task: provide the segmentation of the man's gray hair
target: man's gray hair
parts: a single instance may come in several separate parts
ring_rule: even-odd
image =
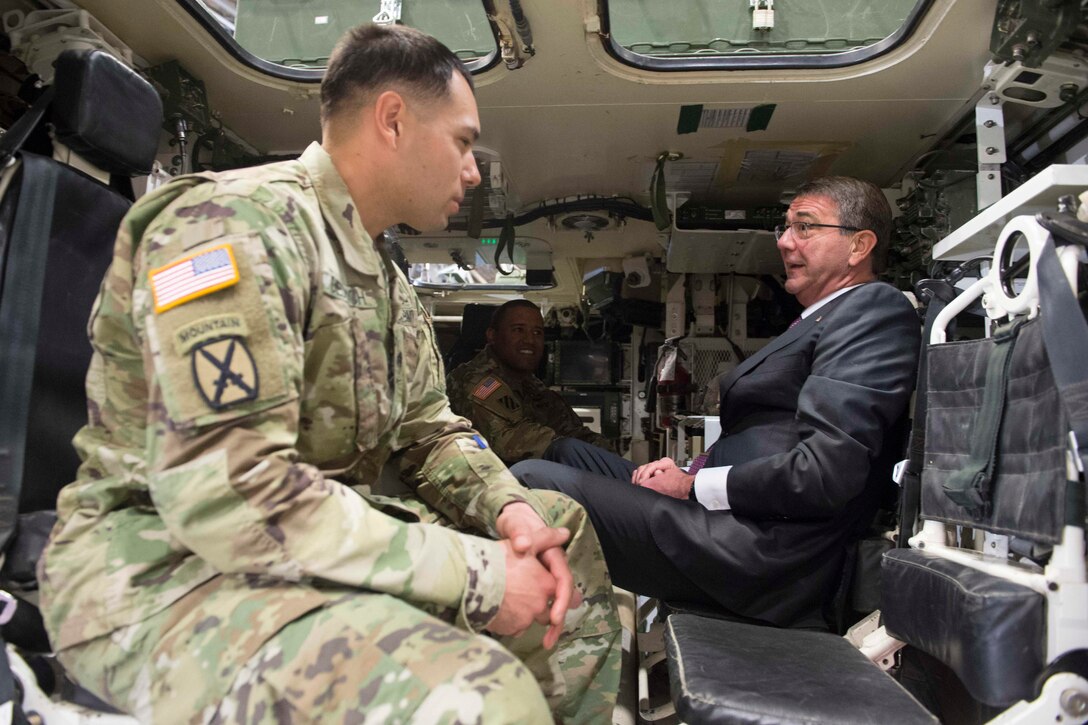
[[[793,199],[811,196],[823,196],[832,200],[838,209],[839,224],[873,232],[876,237],[876,244],[870,256],[873,272],[879,274],[885,270],[892,228],[892,212],[887,199],[879,187],[868,181],[842,176],[826,176],[809,181],[798,189]]]

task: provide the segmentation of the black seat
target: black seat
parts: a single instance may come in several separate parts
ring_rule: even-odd
[[[119,223],[133,202],[131,176],[150,174],[158,146],[162,116],[161,100],[149,83],[109,54],[99,51],[66,51],[57,58],[54,83],[10,129],[0,144],[0,160],[5,170],[0,207],[0,340],[0,411],[0,502],[0,545],[6,554],[0,585],[17,596],[34,588],[33,567],[50,529],[58,491],[75,478],[79,461],[70,441],[88,416],[84,385],[91,352],[86,330],[92,306],[111,258]],[[33,631],[16,619],[3,629],[3,635],[15,644],[37,651],[46,643],[40,631]],[[47,147],[52,143],[56,155],[81,158],[90,174],[26,149]],[[17,610],[32,614],[30,605],[22,602]]]
[[[846,640],[833,634],[763,627],[720,619],[709,619],[686,613],[670,614],[665,632],[671,694],[683,722],[711,724],[822,723],[841,725],[869,725],[873,723],[922,724],[931,725],[937,722],[908,692],[873,664]]]
[[[1088,418],[1088,404],[1083,395],[1062,396],[1049,360],[1043,325],[1056,313],[1052,305],[1031,321],[1020,320],[1014,341],[999,342],[1001,335],[977,341],[930,346],[925,461],[921,482],[921,519],[996,533],[1027,546],[1025,550],[1046,551],[1062,543],[1065,526],[1084,527],[1084,485],[1067,477],[1066,452],[1070,422],[1067,411]],[[1020,700],[1034,700],[1047,662],[1048,607],[1059,605],[1038,589],[943,555],[924,539],[911,548],[897,549],[885,555],[883,613],[888,633],[938,659],[953,671],[973,698],[988,706],[1007,707]],[[956,482],[980,455],[994,461],[989,465],[986,501],[977,508],[957,502]],[[994,359],[1002,344],[1011,347],[1005,380],[993,377]],[[1082,350],[1088,339],[1076,344],[1077,330],[1063,324],[1060,344]],[[992,563],[1003,564],[1003,558],[993,557]],[[1000,398],[1001,409],[991,409]]]
[[[446,356],[444,361],[446,370],[451,371],[460,365],[471,360],[487,344],[486,331],[490,324],[491,318],[498,305],[470,303],[464,306],[462,313],[462,319],[459,336]]]

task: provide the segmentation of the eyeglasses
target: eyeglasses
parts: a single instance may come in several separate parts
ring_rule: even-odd
[[[783,225],[776,225],[774,229],[775,240],[780,240],[785,234],[787,230],[791,230],[796,239],[807,240],[812,236],[814,228],[833,228],[855,232],[862,231],[862,229],[850,226],[828,224],[814,223],[802,221],[796,221],[791,223]]]

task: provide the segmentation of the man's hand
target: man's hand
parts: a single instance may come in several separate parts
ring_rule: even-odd
[[[677,466],[672,459],[666,457],[641,466],[636,469],[632,477],[632,483],[678,499],[685,499],[689,498],[694,482],[695,476],[687,473]]]
[[[506,584],[503,599],[498,613],[486,627],[495,634],[516,636],[524,633],[533,622],[549,624],[550,603],[555,599],[556,587],[555,579],[533,553],[516,553],[510,540],[502,540],[505,557]],[[547,530],[558,534],[562,532],[554,529]],[[548,635],[552,634],[549,627]]]
[[[511,552],[516,556],[536,557],[553,579],[553,587],[547,603],[550,607],[547,618],[539,622],[550,624],[543,641],[545,648],[553,647],[561,634],[567,609],[581,605],[581,594],[574,587],[573,580],[562,545],[569,539],[570,533],[566,528],[548,528],[529,504],[517,502],[504,507],[496,522],[496,528],[504,543],[509,545],[507,556],[508,596],[510,592]],[[505,597],[502,607],[507,608]],[[502,617],[501,610],[495,621]],[[530,626],[527,620],[524,627]]]

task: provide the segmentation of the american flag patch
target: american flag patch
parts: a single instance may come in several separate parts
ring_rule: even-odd
[[[473,392],[473,396],[484,401],[493,393],[501,387],[502,382],[490,376],[479,383]]]
[[[230,244],[226,244],[189,256],[153,270],[149,274],[155,306],[155,313],[159,313],[217,290],[228,287],[238,282],[239,274]]]

